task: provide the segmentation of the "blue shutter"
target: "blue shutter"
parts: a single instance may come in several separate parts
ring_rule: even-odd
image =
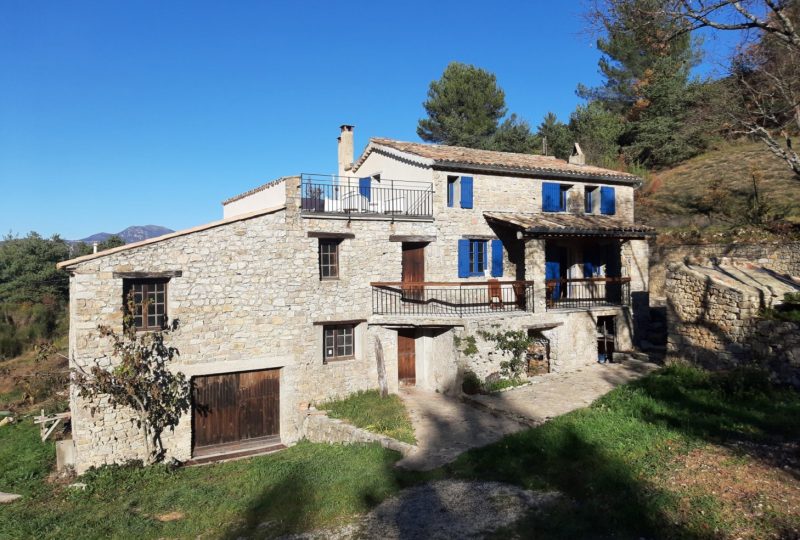
[[[462,176],[460,180],[461,202],[460,200],[461,208],[465,208],[469,209],[473,208],[473,178],[468,176]]]
[[[501,240],[497,239],[493,239],[491,242],[491,258],[492,256],[491,273],[492,277],[503,277],[503,244]]]
[[[470,262],[469,257],[470,241],[467,239],[458,239],[458,278],[465,278],[470,276]]]
[[[369,201],[371,198],[371,177],[364,178],[359,178],[359,191],[360,195],[364,197]]]
[[[603,186],[601,189],[601,214],[610,215],[615,215],[615,188],[611,187]]]
[[[547,212],[557,212],[561,210],[561,194],[560,183],[543,182],[542,185],[542,211]]]
[[[448,179],[447,186],[447,207],[454,207],[454,202],[455,182]]]

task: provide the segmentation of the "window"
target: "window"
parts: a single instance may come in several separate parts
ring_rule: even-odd
[[[545,212],[565,212],[567,208],[568,192],[572,186],[563,184],[547,182],[543,182],[542,187],[542,210]]]
[[[323,326],[324,342],[324,351],[323,361],[326,362],[354,358],[354,333],[355,325],[349,325]]]
[[[599,189],[597,186],[585,186],[585,213],[590,214],[594,214],[598,212],[600,204]]]
[[[137,280],[124,280],[124,306],[127,312],[129,307],[133,307],[133,325],[138,330],[159,330],[165,326],[167,314],[167,302],[166,298],[167,284],[167,279],[137,279]],[[128,304],[130,295],[132,295],[133,306]]]
[[[456,196],[456,190],[458,178],[457,176],[448,176],[447,181],[447,207],[454,207]]]
[[[487,262],[486,253],[487,241],[483,240],[470,240],[469,262],[471,275],[482,275],[487,266]]]
[[[320,279],[337,279],[339,276],[339,248],[340,240],[324,238],[319,240],[319,263]]]

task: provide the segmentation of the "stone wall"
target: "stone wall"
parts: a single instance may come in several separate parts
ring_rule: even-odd
[[[757,292],[745,287],[737,287],[718,279],[713,271],[672,262],[668,269],[666,285],[667,289],[668,355],[681,358],[710,369],[726,369],[743,365],[757,365],[766,368],[779,380],[800,387],[800,323],[758,319],[763,299]]]
[[[695,245],[655,246],[651,249],[650,264],[650,294],[655,297],[666,297],[666,283],[667,269],[671,263],[680,262],[686,259],[701,261],[709,259],[723,259],[748,261],[779,273],[794,276],[800,276],[800,242],[785,242],[783,243],[744,244],[715,244]]]
[[[322,443],[356,444],[361,443],[377,443],[385,448],[399,452],[405,456],[413,452],[417,447],[384,435],[376,434],[354,426],[338,419],[329,418],[325,411],[311,410],[304,419],[302,433],[304,437],[311,442]]]

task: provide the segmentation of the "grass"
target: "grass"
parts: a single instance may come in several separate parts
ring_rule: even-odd
[[[332,401],[319,405],[318,409],[327,410],[330,417],[345,420],[356,426],[372,432],[388,436],[410,444],[416,444],[412,425],[405,408],[399,396],[391,394],[385,398],[381,398],[378,390],[369,390],[355,393],[341,400]]]
[[[0,489],[25,494],[24,502],[0,506],[0,538],[237,538],[241,536],[270,537],[327,526],[351,519],[398,489],[390,466],[400,455],[375,445],[342,446],[301,443],[278,454],[210,466],[170,470],[162,465],[144,469],[133,467],[110,467],[85,474],[80,480],[88,485],[84,491],[44,482],[52,462],[52,445],[43,446],[38,441],[38,432],[31,423],[0,429]],[[159,521],[170,517],[181,516],[173,521]]]
[[[399,455],[375,445],[333,446],[302,443],[274,455],[210,466],[180,469],[112,467],[83,475],[87,490],[77,491],[46,480],[52,464],[52,446],[39,443],[36,427],[27,423],[0,429],[0,490],[25,494],[23,501],[0,507],[0,538],[207,538],[270,537],[345,523],[405,486],[432,479],[453,478],[505,481],[531,489],[557,490],[565,495],[562,502],[542,513],[532,513],[512,530],[497,531],[498,537],[575,538],[792,538],[800,528],[800,475],[795,464],[785,470],[779,452],[796,453],[800,430],[800,393],[771,388],[752,371],[718,375],[675,365],[613,391],[587,408],[559,417],[542,426],[509,436],[490,446],[469,451],[449,466],[427,473],[405,473],[392,468]],[[344,401],[343,412],[373,410],[377,396],[361,395]]]
[[[504,389],[511,388],[525,384],[528,382],[519,378],[515,377],[510,379],[501,379],[495,380],[490,382],[488,381],[483,384],[483,388],[484,392],[488,393],[492,393],[497,392]]]

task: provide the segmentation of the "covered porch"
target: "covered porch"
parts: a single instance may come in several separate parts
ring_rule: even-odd
[[[558,213],[554,214],[535,214],[496,212],[486,212],[484,217],[506,244],[516,244],[516,248],[509,248],[510,253],[518,253],[516,264],[518,277],[534,282],[538,310],[544,311],[601,307],[631,306],[632,302],[632,287],[646,290],[646,269],[634,268],[644,263],[632,256],[631,241],[638,241],[646,246],[646,238],[654,233],[651,228],[624,222],[612,216]]]

